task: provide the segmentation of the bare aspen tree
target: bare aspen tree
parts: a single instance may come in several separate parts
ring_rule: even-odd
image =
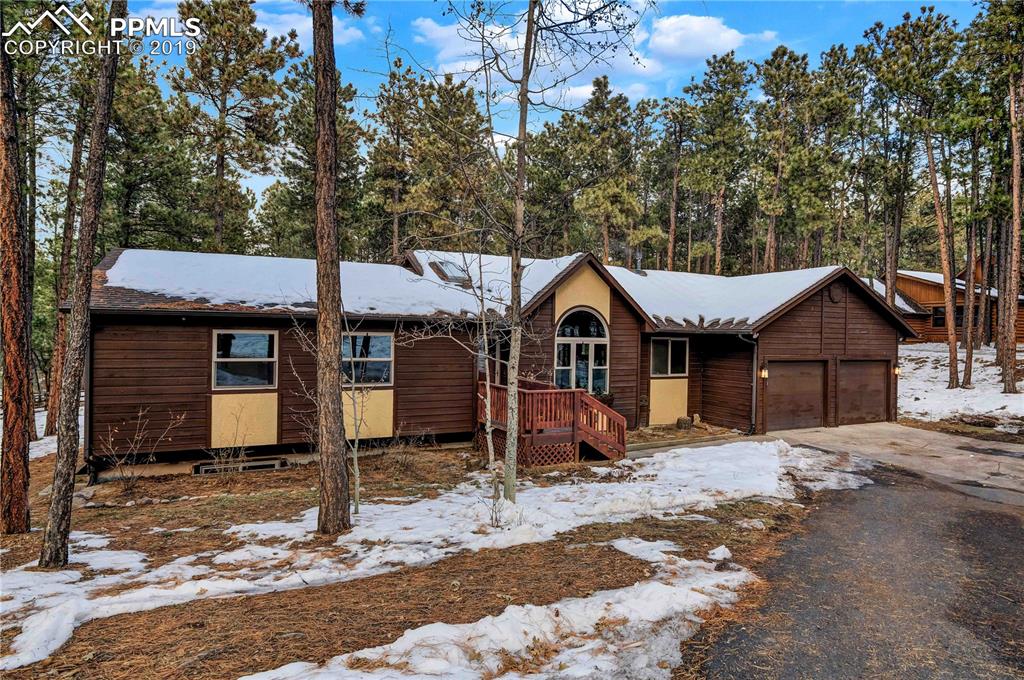
[[[519,408],[518,397],[519,370],[523,333],[522,302],[523,255],[528,236],[526,211],[530,113],[561,98],[568,83],[597,61],[606,60],[622,48],[629,52],[633,31],[641,17],[642,7],[622,0],[528,0],[525,6],[511,2],[449,2],[449,13],[457,19],[460,38],[467,42],[466,58],[477,61],[469,76],[481,80],[486,115],[494,131],[497,113],[507,107],[515,117],[515,130],[509,137],[508,151],[513,155],[513,163],[504,163],[504,152],[492,134],[490,150],[497,172],[511,202],[510,215],[498,210],[485,212],[492,218],[490,226],[505,243],[510,261],[509,273],[510,295],[505,313],[509,342],[506,426],[507,435],[504,456],[504,498],[514,502],[517,469]]]
[[[97,76],[79,236],[71,301],[66,357],[61,378],[61,395],[58,423],[58,442],[50,506],[39,563],[41,567],[57,568],[67,565],[74,479],[79,447],[79,429],[78,420],[79,398],[90,329],[89,307],[91,295],[93,252],[103,198],[107,142],[119,55],[115,45],[110,42],[115,36],[107,36],[107,44],[111,51],[103,57]],[[109,15],[110,19],[126,17],[126,0],[112,0]]]
[[[82,154],[88,120],[88,101],[83,95],[79,100],[75,127],[72,138],[72,151],[68,175],[67,192],[63,222],[60,257],[56,283],[57,305],[62,304],[68,293],[71,263],[73,255],[78,192]],[[58,310],[56,315],[53,339],[53,350],[50,369],[50,384],[47,405],[47,415],[44,432],[44,436],[56,435],[60,392],[60,377],[62,372],[66,347],[66,314]]]

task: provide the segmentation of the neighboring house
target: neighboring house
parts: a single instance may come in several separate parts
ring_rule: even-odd
[[[895,419],[897,342],[914,334],[903,318],[848,269],[833,267],[734,278],[604,267],[590,254],[525,261],[522,300],[526,328],[522,352],[522,438],[525,464],[564,462],[594,452],[613,458],[623,455],[626,429],[699,414],[710,423],[752,432]],[[315,261],[251,256],[115,249],[94,270],[85,409],[86,461],[96,466],[104,452],[124,450],[140,411],[158,455],[184,457],[205,450],[242,446],[266,455],[302,451],[315,416],[315,360],[307,340],[315,337]],[[401,264],[342,263],[342,292],[349,332],[345,340],[344,369],[358,384],[345,398],[348,433],[358,420],[361,438],[464,435],[476,431],[483,415],[481,368],[472,351],[477,345],[482,291],[488,318],[500,321],[509,300],[508,257],[412,250]],[[495,419],[503,420],[503,386],[494,385],[491,392]],[[184,422],[160,442],[154,440],[172,418],[184,415]]]
[[[896,279],[897,307],[917,335],[911,342],[947,342],[947,326],[942,273],[908,270],[898,270]],[[958,334],[962,333],[966,284],[962,278],[956,278],[956,295],[955,326]],[[1024,343],[1024,295],[1018,301],[1016,339],[1017,343]],[[998,290],[993,288],[988,291],[991,298],[990,314],[988,321],[990,330],[994,330],[997,319],[997,306]],[[974,293],[976,310],[980,309],[983,288],[976,285]],[[874,279],[873,284],[876,292],[885,297],[885,283]],[[964,271],[957,274],[964,277]],[[980,280],[980,272],[975,274]]]

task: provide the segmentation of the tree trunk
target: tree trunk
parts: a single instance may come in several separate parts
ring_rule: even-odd
[[[722,251],[724,231],[724,210],[725,186],[723,185],[718,190],[715,201],[715,222],[716,230],[715,253],[715,274],[720,276],[722,269]]]
[[[604,221],[602,225],[602,240],[603,244],[602,251],[602,263],[606,266],[610,264],[610,228],[608,222]]]
[[[947,226],[939,188],[931,135],[930,131],[926,131],[924,137],[928,163],[928,168],[938,232],[943,279],[943,289],[945,305],[947,340],[949,352],[949,379],[947,387],[951,389],[958,387],[959,382],[955,312],[955,287],[953,279],[955,274],[951,269],[950,250],[952,249],[951,236]]]
[[[26,416],[26,426],[30,443],[39,439],[35,419],[35,401],[33,397],[32,378],[34,374],[32,356],[32,328],[35,272],[36,246],[37,156],[36,115],[34,111],[26,113],[25,140],[25,199],[26,213],[24,237],[24,275],[22,279],[22,292],[25,299],[25,313],[26,323],[23,330],[26,335],[26,345],[29,353],[28,370],[29,378],[25,386],[27,393],[26,399],[29,406]]]
[[[976,283],[975,276],[976,263],[977,217],[979,206],[980,173],[979,166],[979,144],[978,133],[974,132],[971,141],[971,214],[967,224],[967,263],[965,281],[963,344],[965,351],[965,358],[961,388],[972,389],[973,368],[975,292]]]
[[[510,329],[510,344],[507,386],[506,437],[503,494],[506,500],[514,502],[516,494],[519,418],[518,385],[522,335],[522,303],[521,299],[522,279],[522,249],[525,236],[525,216],[528,131],[529,87],[534,65],[534,52],[536,36],[536,17],[540,5],[539,0],[529,0],[523,49],[523,58],[517,93],[518,119],[514,196],[513,229],[508,244],[510,259],[510,300],[508,314]]]
[[[1003,360],[1003,393],[1017,393],[1017,380],[1016,321],[1021,269],[1022,171],[1020,121],[1020,101],[1024,94],[1024,76],[1018,73],[1010,79],[1009,96],[1012,166],[1011,196],[1012,214],[1009,243],[1009,264],[1007,288],[1001,295],[1007,301],[1005,353]]]
[[[107,138],[117,71],[118,53],[113,49],[104,56],[97,76],[88,160],[86,171],[80,232],[76,257],[74,285],[72,293],[66,356],[62,375],[58,425],[58,443],[50,504],[39,565],[48,568],[64,567],[67,563],[74,476],[78,457],[79,428],[78,423],[79,395],[89,339],[89,306],[91,294],[93,251],[103,198]],[[126,0],[111,0],[110,18],[123,18],[127,13]]]
[[[315,220],[317,246],[317,387],[320,500],[317,531],[322,534],[334,535],[351,527],[346,459],[346,441],[342,397],[342,337],[343,326],[335,194],[337,135],[336,120],[336,92],[337,84],[333,40],[333,2],[313,3],[313,21],[316,131]]]
[[[669,225],[667,251],[666,269],[670,271],[674,270],[674,262],[678,204],[679,173],[679,157],[677,152],[674,161],[673,168],[669,212]]]
[[[396,183],[392,190],[392,219],[391,230],[392,252],[392,259],[394,263],[398,263],[400,258],[400,218],[397,210],[397,206],[400,199],[400,190],[396,179]]]
[[[56,305],[60,306],[67,296],[75,228],[75,220],[77,208],[77,198],[83,145],[88,122],[86,97],[82,96],[79,101],[76,123],[72,141],[72,151],[69,169],[61,245],[61,253],[56,284]],[[50,371],[47,414],[44,436],[53,436],[56,432],[59,400],[60,396],[60,378],[63,368],[66,345],[66,314],[58,310],[56,315]]]
[[[692,272],[692,221],[693,217],[688,210],[687,229],[687,255],[686,272]]]
[[[5,51],[0,50],[0,268],[4,273],[4,282],[0,290],[0,330],[3,347],[2,400],[3,410],[3,437],[0,464],[0,530],[3,534],[24,533],[30,530],[28,495],[29,478],[28,459],[28,431],[25,424],[33,409],[27,401],[29,374],[29,350],[24,329],[27,324],[25,302],[23,294],[25,214],[22,205],[21,159],[16,118],[12,63]],[[0,33],[4,24],[0,13]]]
[[[214,203],[214,244],[219,251],[223,241],[223,232],[225,217],[225,212],[223,195],[224,189],[225,167],[225,157],[223,151],[218,151],[216,155],[215,164],[215,175],[216,197]]]
[[[993,219],[990,214],[986,220],[986,227],[984,239],[981,250],[981,277],[980,281],[981,287],[980,310],[978,316],[978,327],[975,337],[975,348],[979,349],[982,343],[991,344],[991,306],[990,287],[993,231]]]

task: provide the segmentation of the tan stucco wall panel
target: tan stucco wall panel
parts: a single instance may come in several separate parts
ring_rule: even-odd
[[[278,393],[223,393],[211,395],[211,448],[217,448],[278,444]]]
[[[580,306],[590,307],[598,311],[606,322],[610,321],[610,308],[611,292],[607,284],[594,270],[590,265],[582,267],[559,287],[555,292],[555,317],[557,321],[570,309]]]
[[[650,425],[657,425],[674,424],[678,418],[687,415],[688,378],[661,378],[659,379],[651,379],[650,396]]]
[[[394,389],[374,389],[372,390],[357,390],[354,394],[348,389],[343,394],[343,402],[345,418],[346,436],[351,439],[355,436],[356,413],[359,413],[359,439],[365,439],[394,436]]]

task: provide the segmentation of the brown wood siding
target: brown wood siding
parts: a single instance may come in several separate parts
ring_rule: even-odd
[[[555,319],[554,318],[554,296],[552,293],[525,322],[520,361],[521,376],[548,383],[553,381]]]
[[[917,280],[902,276],[897,276],[897,290],[912,299],[922,307],[929,311],[934,307],[944,306],[943,286],[936,284]],[[946,327],[933,327],[930,315],[904,315],[904,319],[920,337],[908,340],[908,342],[947,342]],[[1024,342],[1024,306],[1019,306],[1016,337],[1018,343]],[[996,329],[998,301],[993,297],[990,301],[991,327]],[[955,301],[959,305],[964,304],[965,296],[964,292],[958,290]],[[976,299],[976,304],[980,306],[980,294]],[[958,326],[958,334],[962,331]]]
[[[887,361],[890,368],[897,359],[899,331],[859,287],[853,287],[846,280],[840,279],[816,292],[760,332],[758,342],[759,366],[771,361],[811,359],[826,362],[825,425],[834,427],[839,421],[836,397],[838,391],[838,363],[844,359],[871,359]],[[758,380],[758,431],[763,432],[766,426],[765,381]],[[895,419],[896,381],[890,380],[889,419]]]
[[[634,428],[638,425],[638,408],[640,364],[640,336],[641,322],[624,300],[616,291],[612,291],[610,309],[610,390],[614,397],[612,407],[626,418],[627,427]]]
[[[280,439],[282,444],[310,444],[310,434],[316,429],[316,407],[311,397],[316,393],[316,360],[313,353],[303,348],[307,342],[316,342],[316,327],[313,322],[302,323],[300,328],[292,327],[280,333],[279,399],[280,425]],[[301,334],[305,334],[308,340],[302,340]]]
[[[106,455],[109,441],[116,453],[126,453],[129,438],[133,438],[140,413],[145,424],[143,431],[149,434],[143,449],[157,452],[203,448],[208,446],[208,397],[210,378],[210,340],[207,328],[159,325],[112,324],[97,322],[93,325],[89,413],[89,450],[96,456]],[[183,415],[185,420],[161,442],[156,441],[172,419]]]
[[[453,339],[445,337],[417,337],[418,328],[407,327],[408,333],[397,332],[394,348],[394,425],[396,434],[402,436],[422,436],[471,432],[474,428],[474,358],[468,350]],[[315,422],[315,407],[305,395],[316,390],[316,371],[315,358],[304,350],[295,330],[282,335],[282,369],[287,368],[287,377],[282,370],[281,391],[282,443],[307,443],[307,428]],[[395,325],[384,323],[364,324],[357,326],[362,331],[395,332]],[[308,324],[309,333],[315,333],[315,325]],[[464,335],[461,340],[468,342],[468,336]]]
[[[753,345],[735,337],[722,335],[701,337],[699,344],[703,364],[701,374],[701,417],[711,424],[747,431],[751,424],[753,365]]]
[[[260,328],[279,330],[278,388],[280,444],[308,444],[308,427],[315,423],[315,408],[306,395],[316,393],[316,360],[302,345],[291,320],[275,319],[180,317],[94,317],[90,367],[90,393],[88,429],[90,450],[99,456],[110,433],[116,430],[115,443],[123,447],[126,432],[140,410],[147,410],[148,430],[160,433],[170,416],[185,413],[185,423],[155,450],[159,452],[200,450],[209,447],[212,346],[213,329]],[[474,364],[472,354],[449,338],[426,338],[407,345],[399,337],[395,344],[395,425],[402,435],[423,435],[471,432],[474,428]],[[394,331],[394,323],[360,323],[358,331]],[[304,321],[304,328],[315,338],[315,323]]]
[[[472,432],[475,427],[474,401],[475,397],[475,360],[471,352],[451,338],[434,337],[396,343],[395,389],[395,429],[399,435],[426,435]],[[469,336],[463,336],[463,342],[469,342]]]

